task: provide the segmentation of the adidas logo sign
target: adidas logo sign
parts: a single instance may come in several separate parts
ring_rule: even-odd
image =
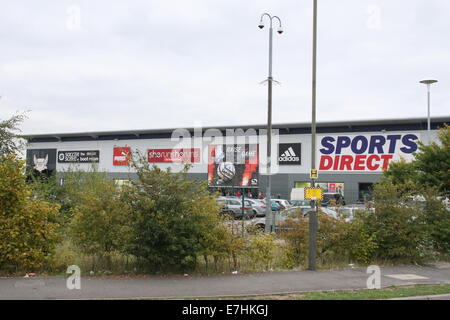
[[[279,160],[279,161],[286,162],[296,162],[300,161],[300,159],[295,153],[292,147],[289,147],[284,153],[280,155]]]

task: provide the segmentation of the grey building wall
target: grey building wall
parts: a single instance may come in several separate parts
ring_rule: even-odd
[[[359,183],[377,183],[383,174],[321,174],[316,182],[339,183],[344,183],[344,197],[348,203],[355,202],[359,197]],[[309,182],[310,178],[308,174],[278,174],[272,176],[272,196],[276,197],[277,194],[281,194],[281,198],[290,199],[291,191],[294,187],[296,182]],[[259,190],[265,194],[267,182],[267,176],[260,175],[260,186]]]

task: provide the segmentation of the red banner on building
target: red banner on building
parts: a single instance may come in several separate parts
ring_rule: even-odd
[[[184,148],[182,149],[148,149],[148,162],[153,163],[161,163],[184,162],[189,162],[193,163],[196,162],[200,162],[200,154],[201,152],[199,148]]]
[[[131,152],[131,148],[129,147],[114,147],[113,150],[113,165],[116,166],[124,166],[129,165],[130,161]]]

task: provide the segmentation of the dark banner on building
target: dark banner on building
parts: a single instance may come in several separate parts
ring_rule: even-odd
[[[241,145],[210,145],[208,152],[208,180],[209,186],[222,187],[258,187],[259,160],[258,155],[258,145],[253,145],[243,144]]]
[[[99,150],[90,150],[88,151],[58,151],[58,163],[99,163]]]
[[[278,146],[278,164],[281,165],[301,165],[301,143],[280,143]]]
[[[33,170],[43,174],[51,174],[52,170],[56,170],[56,149],[28,149],[26,155],[26,163],[28,167],[33,169]]]

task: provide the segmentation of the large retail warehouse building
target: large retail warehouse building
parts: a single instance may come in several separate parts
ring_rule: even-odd
[[[87,170],[95,163],[100,170],[108,171],[112,178],[120,183],[137,177],[129,164],[130,155],[138,151],[145,157],[145,161],[163,168],[171,167],[175,171],[180,170],[182,162],[192,162],[189,177],[209,181],[210,187],[228,191],[244,186],[254,193],[261,192],[265,195],[266,181],[266,154],[265,125],[230,127],[140,130],[109,132],[94,132],[28,135],[27,164],[39,172],[48,174],[55,171],[61,174],[70,168],[78,167]],[[427,118],[332,122],[322,122],[317,125],[316,159],[319,172],[318,183],[329,192],[342,192],[348,203],[364,198],[370,193],[371,185],[380,179],[383,169],[387,167],[389,162],[404,159],[409,162],[418,148],[418,142],[436,141],[437,128],[443,127],[445,123],[450,123],[450,117],[440,117],[431,119],[431,132],[427,132]],[[289,199],[292,187],[304,187],[310,178],[311,158],[311,127],[310,123],[292,123],[272,126],[279,131],[272,141],[272,195]]]

